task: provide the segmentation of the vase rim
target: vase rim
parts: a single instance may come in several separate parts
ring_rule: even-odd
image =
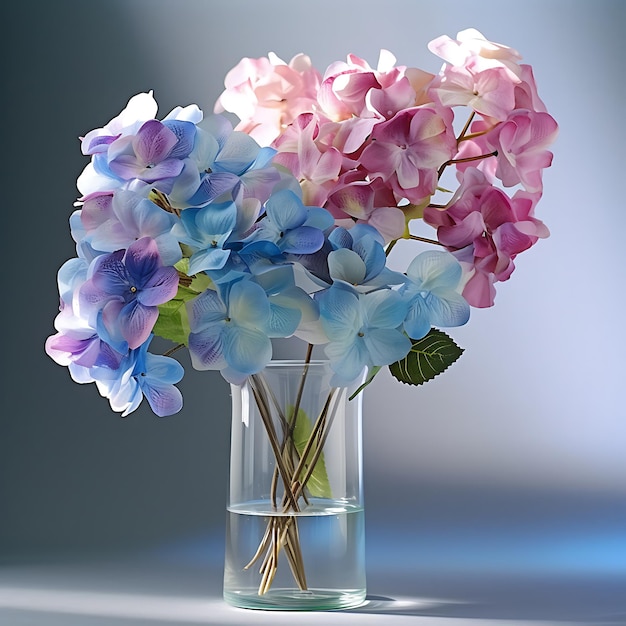
[[[294,367],[292,366],[302,367],[307,364],[310,366],[329,365],[329,359],[311,359],[308,363],[303,359],[272,359],[266,366],[266,368],[275,367]]]

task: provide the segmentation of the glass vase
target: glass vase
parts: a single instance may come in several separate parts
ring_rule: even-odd
[[[333,388],[330,383],[332,371],[325,361],[273,361],[263,372],[249,377],[243,385],[232,385],[232,430],[224,578],[224,598],[229,604],[244,608],[276,610],[324,610],[356,607],[365,600],[364,517],[362,490],[362,467],[361,394],[350,400],[356,388]]]

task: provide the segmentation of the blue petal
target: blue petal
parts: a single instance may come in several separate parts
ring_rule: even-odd
[[[190,154],[193,149],[196,133],[196,125],[188,121],[172,120],[166,120],[162,123],[176,135],[178,142],[169,154],[170,158],[184,159]]]
[[[365,263],[367,268],[365,280],[369,280],[379,274],[384,268],[386,264],[386,255],[384,249],[380,243],[372,237],[363,237],[353,245],[353,250],[361,256]]]
[[[352,382],[360,375],[364,368],[370,365],[370,359],[366,344],[360,339],[354,342],[342,344],[338,342],[332,342],[325,347],[325,353],[331,361],[331,366],[335,373],[332,384],[340,386],[347,385]]]
[[[190,327],[193,332],[197,333],[202,331],[218,322],[222,321],[226,318],[227,312],[226,306],[216,291],[207,289],[194,299],[187,303],[187,309]]]
[[[67,304],[71,303],[76,286],[82,284],[86,279],[88,264],[84,258],[72,258],[65,262],[58,271],[57,276],[57,281],[59,293],[62,300]]]
[[[230,367],[243,374],[251,374],[256,373],[263,369],[272,358],[272,349],[271,342],[266,332],[241,326],[231,325],[226,330],[224,340],[224,358]]]
[[[306,226],[301,226],[286,232],[278,244],[281,250],[286,253],[299,254],[311,254],[318,251],[322,246],[324,242],[324,234],[320,230]]]
[[[268,324],[268,335],[271,337],[289,337],[296,331],[302,317],[300,310],[295,307],[283,304],[282,300],[278,296],[270,299],[270,316]]]
[[[263,240],[257,240],[245,245],[239,252],[239,254],[252,271],[256,271],[255,266],[259,263],[267,262],[268,259],[280,262],[282,255],[280,248],[274,242]]]
[[[253,328],[264,329],[269,319],[269,304],[266,293],[261,286],[249,280],[243,280],[232,285],[229,292],[228,311],[229,317],[233,319],[237,325],[244,325]]]
[[[328,256],[328,266],[331,278],[335,281],[340,280],[353,285],[359,285],[364,281],[366,274],[366,265],[362,258],[355,252],[346,248],[341,248],[331,252]]]
[[[189,334],[189,351],[193,367],[198,370],[220,370],[225,366],[223,338],[224,323],[220,324],[215,324],[205,327],[202,331],[197,333],[193,332]]]
[[[148,383],[144,380],[144,384],[141,385],[141,389],[153,412],[159,417],[163,417],[175,414],[181,410],[183,405],[183,400],[182,395],[179,389],[173,385],[157,382]]]
[[[254,162],[250,168],[255,170],[267,168],[270,166],[272,160],[277,153],[276,149],[269,147],[262,147],[259,151]]]
[[[318,295],[317,300],[320,306],[320,317],[323,328],[332,341],[341,339],[359,331],[363,324],[363,319],[358,297],[353,293],[338,286],[333,286]]]
[[[203,240],[209,239],[216,235],[230,233],[235,227],[237,216],[237,210],[234,203],[222,203],[220,204],[212,204],[200,209],[195,218],[196,225],[199,231],[204,235]]]
[[[319,309],[317,302],[302,289],[294,285],[282,291],[276,295],[270,296],[270,304],[272,307],[277,305],[286,307],[292,309],[296,309],[299,313],[299,317],[305,322],[311,322],[319,319]]]
[[[411,341],[402,333],[394,329],[380,328],[366,330],[363,339],[368,349],[371,359],[372,365],[388,365],[401,359],[408,353],[411,348]]]
[[[137,380],[143,393],[155,414],[161,417],[178,412],[182,407],[182,394],[173,384],[179,382],[184,372],[182,365],[175,360],[164,356],[147,353],[147,342],[142,346],[133,374]]]
[[[253,163],[257,157],[260,148],[253,138],[242,132],[234,131],[227,139],[216,159],[215,163],[216,171],[229,172],[238,176],[244,173]]]
[[[367,294],[361,296],[368,327],[385,328],[396,328],[400,326],[405,319],[408,308],[408,303],[401,297],[399,293],[390,289],[382,289],[377,291]]]
[[[386,244],[385,243],[384,238],[377,229],[369,224],[359,223],[353,226],[350,230],[350,232],[355,242],[359,241],[365,237],[372,237],[382,245]]]
[[[417,296],[413,301],[411,305],[404,323],[404,328],[408,335],[413,339],[420,339],[426,335],[430,330],[431,326],[430,314],[430,310],[421,296]]]
[[[444,297],[430,293],[424,299],[429,310],[431,325],[435,326],[452,327],[464,325],[469,320],[470,314],[470,307],[466,300],[459,294],[455,292],[447,292]]]
[[[215,138],[219,145],[220,149],[223,147],[229,137],[233,132],[233,128],[231,123],[225,115],[213,114],[205,117],[201,125],[202,130],[207,132]]]
[[[268,295],[277,294],[288,288],[292,287],[295,283],[293,268],[291,265],[279,265],[277,266],[272,266],[267,270],[256,274],[255,279],[258,284],[262,286],[265,291]]]
[[[328,238],[335,248],[345,248],[352,249],[353,242],[353,238],[349,230],[343,227],[336,227],[330,234]]]
[[[208,248],[197,252],[192,255],[189,260],[189,267],[188,274],[193,275],[204,271],[219,270],[225,266],[231,254],[230,250],[226,250],[217,247],[215,248]]]
[[[112,253],[96,257],[89,269],[92,276],[90,281],[85,282],[80,290],[80,295],[85,297],[85,301],[91,303],[96,302],[98,298],[104,298],[108,295],[116,294],[120,294],[126,291],[128,287],[128,279],[125,266],[123,262],[124,250],[119,250]]]
[[[332,227],[335,221],[330,212],[325,209],[318,207],[307,207],[307,216],[304,225],[319,229],[324,231]]]
[[[436,287],[443,288],[456,288],[460,281],[462,272],[460,264],[450,253],[441,251],[428,251],[420,254],[411,262],[407,269],[407,276],[419,284],[420,284],[422,289],[431,290]]]
[[[300,226],[305,222],[307,215],[307,211],[299,198],[291,190],[281,190],[270,197],[265,206],[268,217],[274,223],[278,231],[286,231]]]
[[[202,241],[201,233],[196,223],[196,216],[201,209],[195,208],[186,208],[181,212],[179,223],[174,225],[173,232],[178,239],[183,243],[194,244]]]
[[[175,359],[162,355],[158,355],[148,353],[145,360],[146,364],[146,369],[149,374],[149,378],[153,381],[158,381],[162,383],[173,384],[178,382],[183,378],[184,372],[183,366]]]
[[[214,172],[205,176],[202,180],[197,190],[188,201],[191,206],[202,206],[207,204],[227,193],[231,193],[240,183],[239,177],[231,173],[223,172]]]

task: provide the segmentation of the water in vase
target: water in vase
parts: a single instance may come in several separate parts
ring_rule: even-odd
[[[224,583],[224,596],[229,603],[246,608],[298,610],[349,608],[360,605],[365,599],[364,535],[364,508],[326,500],[311,500],[305,510],[295,514],[268,513],[268,502],[239,505],[228,509]],[[264,586],[264,572],[267,568],[266,559],[273,550],[268,550],[253,563],[249,565],[264,540],[270,541],[268,533],[280,537],[274,545],[279,546],[277,566],[271,573],[265,572],[265,579],[271,576],[270,584]],[[287,558],[285,551],[299,549],[301,558],[301,572],[294,572],[293,561]],[[292,538],[291,543],[284,538],[288,535]]]

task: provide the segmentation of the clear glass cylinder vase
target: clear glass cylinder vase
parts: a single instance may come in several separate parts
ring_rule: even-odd
[[[332,372],[325,361],[273,361],[262,373],[252,376],[241,386],[232,385],[232,430],[224,578],[224,598],[230,604],[244,608],[279,610],[323,610],[356,607],[365,600],[364,519],[362,476],[361,394],[350,400],[356,388],[333,388],[330,383]]]

